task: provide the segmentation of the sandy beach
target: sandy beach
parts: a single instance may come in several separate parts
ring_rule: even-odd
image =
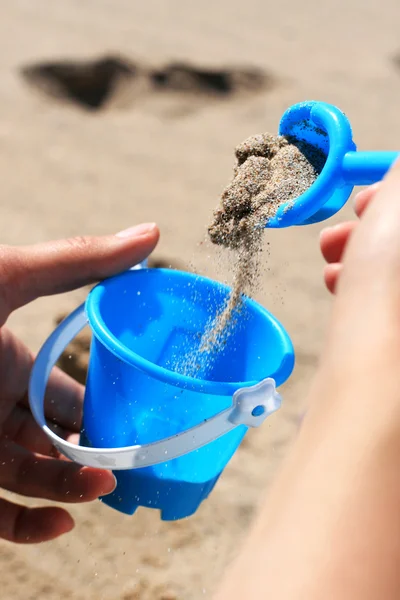
[[[177,0],[149,0],[143,3],[130,0],[2,0],[0,24],[0,178],[2,183],[0,243],[25,244],[78,235],[112,233],[142,221],[158,221],[162,237],[154,257],[229,283],[229,261],[203,242],[210,216],[232,174],[234,146],[250,135],[264,131],[276,132],[282,112],[293,103],[309,99],[323,100],[339,106],[349,117],[359,149],[398,150],[400,141],[400,65],[396,60],[400,53],[398,0],[370,0],[279,2],[208,0],[196,4]],[[238,550],[254,514],[296,432],[323,341],[331,303],[322,283],[318,238],[321,225],[266,232],[262,288],[255,298],[279,318],[293,339],[298,360],[292,377],[282,390],[284,406],[259,429],[250,432],[207,502],[187,521],[163,523],[156,511],[141,509],[132,517],[123,516],[98,502],[71,508],[77,527],[62,539],[34,547],[0,543],[1,600],[198,600],[211,597],[223,570]],[[59,297],[41,299],[12,316],[8,325],[36,351],[52,330],[58,317],[71,310],[85,297],[85,289]],[[105,59],[109,60],[98,71],[89,90],[79,85],[81,61]],[[352,217],[351,201],[331,222]],[[218,70],[217,81],[196,76],[198,71]],[[62,80],[70,87],[69,99],[59,90]],[[56,62],[55,71],[45,67]]]

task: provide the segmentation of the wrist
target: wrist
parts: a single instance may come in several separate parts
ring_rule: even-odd
[[[350,369],[343,368],[339,371],[327,360],[319,369],[310,391],[307,413],[302,425],[302,429],[307,428],[308,434],[314,439],[313,432],[319,433],[323,432],[324,436],[347,436],[348,447],[356,451],[357,444],[377,443],[381,440],[389,440],[399,451],[392,459],[400,461],[400,383],[395,369],[391,366],[387,369],[368,369],[366,365],[357,365],[353,362]]]

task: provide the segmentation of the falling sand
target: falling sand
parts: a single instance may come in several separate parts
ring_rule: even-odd
[[[305,142],[289,137],[260,134],[249,138],[236,148],[237,165],[235,168],[233,180],[223,192],[220,205],[214,213],[214,219],[208,230],[211,241],[215,244],[235,251],[236,257],[232,289],[226,304],[217,316],[210,329],[204,334],[199,351],[208,352],[218,350],[221,345],[225,343],[231,329],[232,317],[241,304],[243,294],[249,294],[255,289],[260,271],[260,259],[263,243],[263,233],[268,220],[276,215],[277,210],[285,203],[290,210],[290,202],[302,194],[313,184],[325,164],[326,156],[321,150]]]
[[[279,208],[283,205],[290,209],[290,203],[307,190],[314,182],[322,170],[326,160],[325,154],[319,149],[303,141],[291,137],[271,135],[267,133],[250,137],[237,147],[235,152],[237,160],[233,179],[221,196],[220,206],[215,210],[212,223],[207,230],[213,244],[232,250],[235,254],[234,274],[232,288],[226,303],[207,328],[201,339],[199,348],[193,350],[179,366],[177,370],[188,376],[201,376],[219,351],[223,349],[227,339],[234,327],[244,294],[248,295],[255,290],[259,278],[263,240],[263,233],[268,220],[275,216]]]

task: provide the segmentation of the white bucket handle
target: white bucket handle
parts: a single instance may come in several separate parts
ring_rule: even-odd
[[[254,386],[237,390],[233,395],[232,406],[196,426],[171,437],[150,444],[129,446],[120,448],[94,448],[74,445],[57,436],[47,425],[44,413],[44,397],[50,373],[65,348],[88,323],[84,303],[62,321],[49,337],[39,352],[33,366],[29,384],[29,403],[35,420],[59,451],[73,461],[86,466],[116,470],[123,470],[141,468],[168,461],[193,451],[215,440],[238,426],[257,427],[271,414],[281,407],[281,396],[277,393],[274,379],[268,378]]]

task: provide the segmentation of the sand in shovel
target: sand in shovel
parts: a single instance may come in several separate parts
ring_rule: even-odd
[[[235,255],[234,273],[232,289],[226,303],[202,336],[199,348],[186,358],[182,372],[186,375],[193,377],[204,371],[204,367],[225,345],[228,337],[233,330],[244,294],[251,295],[258,283],[260,271],[260,264],[265,226],[268,220],[275,215],[279,207],[292,201],[306,191],[315,181],[325,164],[326,156],[321,150],[307,143],[291,137],[275,136],[267,133],[250,137],[238,146],[235,152],[237,160],[233,179],[222,194],[220,205],[214,212],[213,220],[207,231],[212,243],[234,251]]]

